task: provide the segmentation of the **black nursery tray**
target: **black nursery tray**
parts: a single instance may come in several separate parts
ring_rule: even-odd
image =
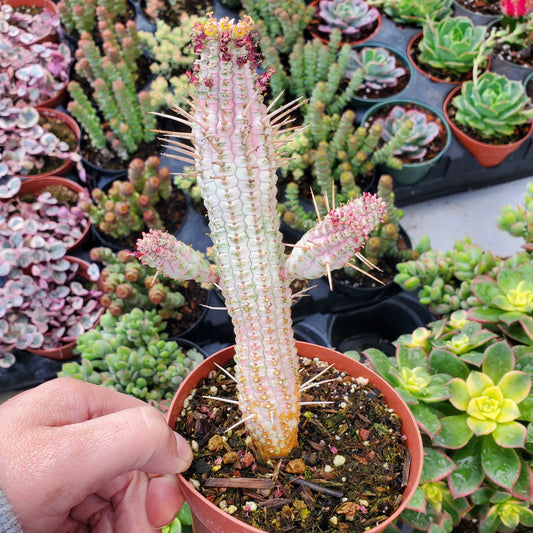
[[[446,153],[422,180],[415,185],[403,186],[395,185],[396,205],[403,206],[451,194],[467,191],[514,180],[533,175],[533,140],[530,136],[518,149],[499,165],[489,168],[482,167],[477,161],[452,135],[451,143]],[[413,99],[431,106],[442,113],[445,98],[455,88],[454,84],[434,82],[414,69],[410,86],[397,97],[401,99]],[[382,28],[377,35],[362,44],[385,44],[407,56],[407,47],[410,39],[422,29],[417,27],[397,26],[388,16],[383,16]],[[491,70],[522,82],[533,69],[514,66],[497,58],[493,58]],[[475,24],[486,23],[489,19],[480,21],[476,16],[463,9],[454,16],[469,16]],[[367,109],[356,108],[359,121]]]

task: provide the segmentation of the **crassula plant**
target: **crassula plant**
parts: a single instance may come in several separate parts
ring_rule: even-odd
[[[114,181],[106,192],[98,188],[94,189],[91,193],[93,202],[85,201],[79,206],[90,217],[91,221],[102,233],[117,239],[127,236],[136,231],[140,231],[146,228],[163,229],[163,225],[159,213],[155,207],[158,202],[169,198],[172,186],[168,167],[160,166],[160,158],[156,156],[151,156],[144,161],[139,158],[132,159],[128,166],[127,179]]]
[[[7,280],[0,289],[0,365],[9,366],[14,362],[13,351],[27,348],[40,349],[54,348],[72,341],[95,324],[103,310],[98,301],[101,292],[93,284],[99,277],[98,267],[90,268],[87,274],[90,280],[85,280],[78,275],[79,265],[65,257],[60,252],[59,245],[51,245],[50,260],[31,265],[26,273],[17,269],[10,272]]]
[[[57,93],[65,87],[68,80],[71,57],[70,47],[63,43],[58,44],[46,42],[26,47],[21,46],[9,35],[0,34],[0,98],[10,97],[14,103],[23,102],[33,105],[37,105],[57,95]]]
[[[85,176],[81,164],[81,155],[66,142],[61,140],[51,131],[43,127],[40,123],[41,117],[38,109],[27,104],[14,105],[12,98],[1,98],[0,106],[0,177],[10,175],[23,175],[38,174],[48,158],[67,159],[76,162],[81,175]]]
[[[273,111],[264,105],[262,95],[268,76],[256,74],[258,56],[251,33],[253,23],[247,18],[235,24],[227,19],[209,21],[197,27],[193,37],[193,44],[200,56],[191,75],[193,86],[191,109],[188,113],[173,107],[191,127],[191,133],[185,136],[192,140],[194,147],[174,145],[194,163],[209,219],[216,263],[216,270],[190,247],[159,231],[151,231],[138,241],[138,254],[142,261],[170,277],[192,279],[217,283],[220,287],[233,322],[236,341],[235,353],[238,400],[244,422],[255,447],[264,458],[287,455],[297,445],[300,408],[300,384],[299,363],[290,317],[291,295],[289,284],[292,279],[319,277],[329,269],[339,268],[363,245],[364,239],[383,215],[384,205],[378,198],[367,194],[333,210],[302,238],[289,256],[285,254],[280,231],[276,197],[277,168],[281,161],[278,149],[285,139],[281,136],[285,127],[284,109]]]
[[[340,29],[343,35],[350,38],[357,39],[362,31],[372,26],[379,19],[379,12],[376,8],[371,6],[364,0],[320,0],[318,6],[318,15],[319,23],[317,27],[319,31],[328,34],[336,28]]]
[[[7,36],[20,45],[31,45],[50,35],[55,35],[58,31],[60,27],[60,20],[58,16],[47,9],[36,10],[35,12],[28,10],[16,8],[6,3],[0,6],[0,35]]]
[[[178,387],[190,370],[203,360],[203,356],[198,350],[181,348],[176,341],[168,341],[168,336],[165,332],[166,323],[155,310],[143,310],[135,308],[117,318],[113,316],[109,311],[102,315],[97,326],[78,337],[75,352],[81,356],[80,362],[68,362],[63,364],[59,376],[71,377],[107,387],[136,397],[162,408],[164,401],[171,399]]]
[[[408,161],[418,161],[424,159],[428,150],[428,146],[439,134],[440,129],[438,123],[434,120],[429,119],[427,112],[414,108],[406,108],[400,105],[395,105],[390,111],[385,118],[376,118],[372,123],[381,125],[382,129],[381,136],[384,142],[388,142],[397,137],[398,132],[408,124],[409,134],[395,150],[394,155],[403,157]]]
[[[55,196],[50,191],[45,189],[34,198],[26,200],[17,196],[6,198],[7,196],[16,194],[18,188],[7,186],[8,191],[4,197],[4,201],[0,202],[0,275],[7,275],[12,269],[23,269],[35,264],[61,258],[65,253],[67,248],[73,246],[83,235],[89,223],[88,216],[81,210],[80,205],[87,200],[89,193],[85,190],[72,199],[72,204]]]
[[[481,532],[512,531],[520,524],[531,527],[533,523],[533,514],[528,507],[533,497],[533,475],[531,471],[533,446],[533,394],[531,390],[531,376],[533,368],[531,345],[522,345],[499,333],[485,328],[478,322],[469,319],[466,311],[457,311],[447,318],[430,324],[398,339],[396,356],[393,360],[374,348],[365,352],[372,367],[399,391],[409,405],[423,432],[426,451],[421,483],[401,519],[417,529],[448,532],[463,518],[477,520]]]

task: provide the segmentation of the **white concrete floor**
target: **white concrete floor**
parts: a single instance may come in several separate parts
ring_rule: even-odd
[[[533,176],[502,184],[448,196],[403,207],[404,217],[401,221],[401,225],[410,237],[413,245],[417,244],[423,235],[429,236],[432,248],[445,252],[453,248],[454,242],[467,236],[471,238],[472,242],[503,257],[511,255],[519,249],[524,240],[512,236],[497,227],[497,219],[502,207],[507,204],[516,205],[523,205],[526,186]]]

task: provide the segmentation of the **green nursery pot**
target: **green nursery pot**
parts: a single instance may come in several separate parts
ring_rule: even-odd
[[[378,165],[378,172],[390,174],[393,177],[395,184],[400,185],[408,186],[416,184],[421,181],[438,162],[447,151],[451,141],[451,132],[448,124],[440,112],[427,105],[415,100],[399,100],[393,99],[377,104],[368,109],[361,120],[361,125],[369,125],[376,114],[385,108],[392,109],[395,105],[410,106],[414,106],[430,112],[438,119],[440,127],[446,138],[443,148],[431,159],[410,163],[404,163],[401,169],[394,169],[384,165]]]
[[[411,455],[408,479],[400,505],[392,514],[366,533],[379,533],[396,520],[414,495],[421,477],[424,453],[420,433],[416,422],[409,408],[393,387],[366,366],[345,355],[323,346],[297,341],[296,343],[299,354],[304,357],[320,359],[353,376],[360,376],[368,379],[370,383],[382,392],[389,407],[393,409],[402,421],[402,432],[406,437],[406,442]],[[193,520],[193,533],[264,533],[263,531],[238,520],[209,501],[194,488],[182,475],[178,475],[180,487],[191,509]],[[181,384],[172,402],[167,415],[167,422],[172,429],[176,428],[176,423],[186,399],[197,384],[219,365],[223,366],[234,356],[234,347],[228,347],[212,355],[191,371]]]

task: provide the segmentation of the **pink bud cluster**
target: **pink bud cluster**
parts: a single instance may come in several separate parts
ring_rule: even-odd
[[[529,13],[533,11],[533,0],[501,0],[500,5],[501,5],[501,9],[504,15],[512,17],[519,17],[528,15]]]

